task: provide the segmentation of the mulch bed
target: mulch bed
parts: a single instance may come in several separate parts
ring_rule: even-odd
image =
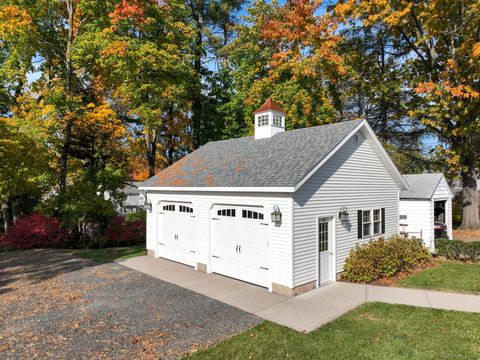
[[[113,263],[107,264],[98,264],[92,261],[76,258],[62,251],[48,250],[0,253],[0,359],[66,358],[85,359],[151,359],[176,358],[213,344],[225,338],[243,331],[261,322],[259,318],[223,303]]]

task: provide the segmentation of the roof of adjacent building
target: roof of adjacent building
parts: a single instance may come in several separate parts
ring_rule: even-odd
[[[138,187],[142,185],[143,184],[142,182],[138,182],[132,181],[121,190],[125,195],[135,195],[139,194],[139,192]]]
[[[443,177],[443,173],[427,173],[425,174],[407,174],[403,176],[410,187],[406,190],[402,190],[400,193],[400,199],[431,199],[436,189]]]
[[[278,133],[270,138],[256,139],[252,136],[208,143],[175,163],[143,183],[141,187],[290,187],[294,187],[306,176],[362,122],[362,120],[351,121],[294,130]]]
[[[262,112],[273,110],[274,111],[283,112],[282,108],[275,102],[273,100],[270,96],[263,105],[257,110],[253,113],[256,114]]]

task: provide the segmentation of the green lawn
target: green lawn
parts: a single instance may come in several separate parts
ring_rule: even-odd
[[[269,322],[265,322],[248,331],[224,341],[209,349],[197,352],[189,357],[190,360],[208,359],[347,359],[404,359],[408,360],[439,359],[480,359],[480,314],[456,312],[377,303],[368,303],[357,308],[334,321],[308,334],[303,334]]]
[[[109,248],[99,249],[91,249],[73,250],[71,253],[76,256],[83,258],[90,259],[94,260],[98,262],[105,263],[111,262],[115,260],[128,258],[147,254],[144,243],[143,245],[138,245],[126,247]]]
[[[404,287],[430,289],[448,291],[474,293],[480,293],[480,263],[472,263],[449,261],[444,261],[434,268],[425,270],[417,274],[408,277],[400,281],[397,285]]]

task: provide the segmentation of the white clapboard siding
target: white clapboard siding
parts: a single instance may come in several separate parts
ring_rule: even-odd
[[[289,287],[292,286],[292,211],[292,200],[288,194],[265,194],[243,193],[173,192],[149,191],[148,196],[153,205],[152,212],[147,215],[147,249],[155,251],[156,247],[158,230],[158,204],[162,201],[173,201],[192,202],[196,223],[196,240],[197,246],[196,250],[197,262],[207,265],[207,271],[210,272],[210,211],[215,204],[244,205],[264,206],[265,222],[268,222],[271,235],[270,244],[270,264],[271,282]],[[282,223],[279,227],[270,222],[270,214],[273,210],[274,204],[280,207],[282,214]]]
[[[422,238],[426,247],[430,248],[433,237],[433,225],[434,215],[433,202],[429,200],[400,200],[400,218],[405,217],[407,219],[401,219],[399,224],[407,224],[405,231],[412,237]],[[403,231],[403,227],[400,225],[400,231]]]
[[[336,216],[341,208],[346,206],[350,215],[350,222],[342,224],[338,218],[336,221],[336,272],[343,272],[343,264],[350,250],[356,245],[371,240],[357,238],[357,210],[385,208],[385,217],[386,235],[396,234],[398,230],[398,202],[399,190],[397,185],[374,150],[371,143],[359,132],[358,137],[354,136],[335,154],[293,195],[294,199],[294,287],[317,280],[317,237],[316,220],[318,216]]]

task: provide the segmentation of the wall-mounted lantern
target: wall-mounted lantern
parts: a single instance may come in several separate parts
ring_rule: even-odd
[[[280,224],[282,220],[282,214],[280,211],[279,207],[276,204],[273,208],[274,211],[271,214],[271,221],[276,224]]]
[[[349,217],[349,213],[348,212],[347,207],[342,207],[340,210],[338,215],[341,222],[346,222],[350,221]]]

